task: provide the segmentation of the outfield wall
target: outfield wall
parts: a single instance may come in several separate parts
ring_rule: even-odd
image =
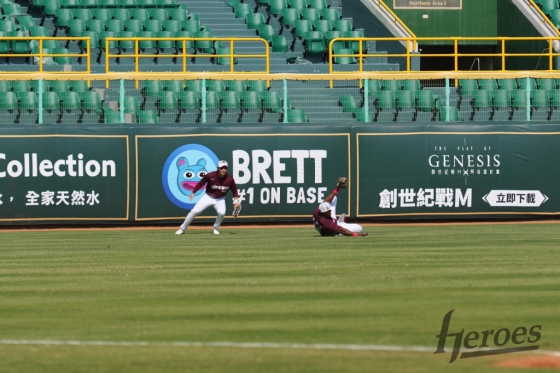
[[[560,214],[560,177],[556,175],[555,163],[560,159],[560,125],[530,123],[515,125],[461,124],[344,126],[290,125],[249,127],[223,126],[91,127],[37,127],[3,128],[0,132],[0,224],[63,224],[180,222],[193,206],[187,186],[197,181],[200,172],[215,170],[218,159],[227,159],[243,200],[242,221],[308,221],[314,208],[333,188],[339,176],[350,176],[350,190],[339,194],[339,212],[346,212],[352,217],[368,219],[449,219],[502,217],[507,218],[554,216]],[[212,218],[213,211],[207,209],[201,220]]]

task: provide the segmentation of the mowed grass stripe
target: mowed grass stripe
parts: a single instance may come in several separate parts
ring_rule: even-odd
[[[363,238],[344,237],[320,238],[312,228],[254,229],[224,228],[220,236],[213,236],[210,230],[193,230],[176,237],[172,229],[141,231],[72,231],[2,232],[0,254],[0,339],[29,340],[139,341],[153,342],[198,341],[301,343],[413,346],[434,346],[444,313],[456,308],[450,327],[468,330],[543,325],[542,349],[560,350],[560,335],[558,282],[560,270],[557,244],[560,234],[556,225],[489,225],[369,227],[370,236]]]

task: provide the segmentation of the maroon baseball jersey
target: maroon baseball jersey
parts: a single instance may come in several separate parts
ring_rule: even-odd
[[[313,219],[316,230],[323,236],[337,236],[340,232],[340,227],[337,223],[336,218],[331,218],[324,216],[319,216],[319,207],[317,206],[313,214]]]
[[[238,196],[238,191],[233,177],[226,173],[225,178],[219,178],[217,170],[206,174],[202,178],[197,184],[194,188],[192,192],[193,194],[200,190],[206,183],[206,194],[213,198],[218,199],[224,197],[231,188],[234,197],[237,198]]]

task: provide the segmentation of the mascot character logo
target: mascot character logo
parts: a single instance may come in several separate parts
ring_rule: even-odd
[[[179,190],[187,196],[191,195],[192,191],[196,185],[202,178],[203,176],[207,174],[207,170],[205,169],[206,161],[204,158],[199,159],[195,165],[190,166],[187,159],[181,156],[177,162],[178,173],[178,177],[177,181]],[[205,190],[201,189],[195,193],[195,196],[202,194]]]
[[[163,167],[162,174],[162,185],[167,196],[172,203],[181,208],[191,210],[205,193],[205,186],[196,192],[192,201],[189,199],[196,184],[210,171],[216,170],[219,159],[211,149],[199,144],[186,144],[174,150],[167,159]]]

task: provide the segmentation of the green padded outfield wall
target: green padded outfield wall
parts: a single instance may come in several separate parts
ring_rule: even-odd
[[[224,126],[92,127],[51,127],[3,128],[0,132],[0,224],[63,224],[180,222],[192,207],[188,198],[192,186],[202,173],[214,170],[219,159],[228,160],[231,174],[236,178],[244,208],[239,221],[309,221],[313,209],[334,187],[339,176],[350,176],[350,189],[339,194],[339,212],[366,219],[413,219],[508,218],[554,216],[560,214],[560,176],[556,168],[560,155],[560,125],[542,124],[495,125],[470,123],[466,125],[458,124],[411,125],[379,124],[368,126],[292,126],[288,125],[249,127]],[[213,210],[206,210],[200,220],[212,219]]]

